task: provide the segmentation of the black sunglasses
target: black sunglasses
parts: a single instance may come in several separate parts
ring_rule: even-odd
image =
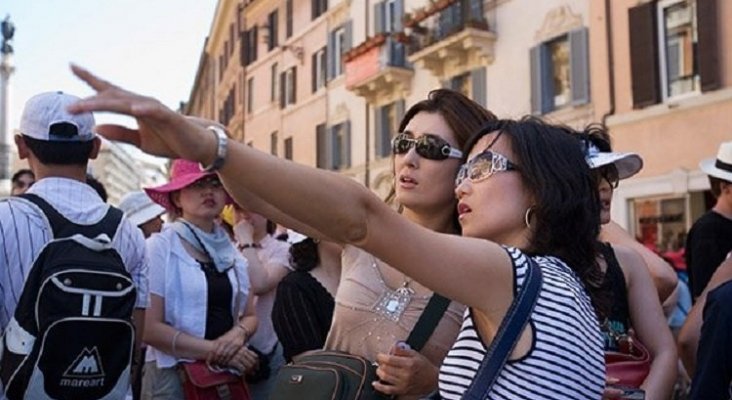
[[[418,154],[425,159],[436,160],[444,160],[450,158],[455,158],[459,159],[463,155],[461,151],[453,147],[445,140],[438,136],[430,134],[426,134],[416,139],[415,139],[404,133],[399,133],[392,141],[392,152],[395,154],[406,154],[413,146]]]
[[[611,164],[592,170],[595,174],[595,178],[598,184],[603,180],[607,181],[612,188],[614,189],[618,187],[620,178],[619,177],[619,173],[615,165]]]

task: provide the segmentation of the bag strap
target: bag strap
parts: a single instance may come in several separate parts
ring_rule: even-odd
[[[121,210],[111,206],[109,207],[105,216],[98,223],[91,225],[83,225],[77,224],[69,220],[60,213],[44,199],[36,194],[29,193],[25,193],[18,196],[34,204],[42,211],[49,223],[53,233],[53,238],[61,238],[70,237],[76,234],[82,234],[88,237],[95,237],[101,234],[107,234],[112,240],[122,219],[123,214]]]
[[[417,322],[407,338],[406,343],[414,350],[418,352],[422,349],[438,325],[450,303],[450,300],[436,293],[434,293],[431,297],[425,309],[420,316]]]
[[[526,277],[520,293],[513,300],[490,346],[472,383],[464,395],[462,399],[475,400],[483,400],[495,381],[519,339],[521,334],[527,323],[537,301],[542,281],[542,270],[531,257],[526,256],[529,261]]]

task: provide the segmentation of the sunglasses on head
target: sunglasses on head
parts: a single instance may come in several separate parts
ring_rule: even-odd
[[[607,181],[612,188],[614,189],[618,187],[620,178],[617,168],[612,164],[603,166],[594,170],[595,178],[598,184],[603,180]]]
[[[512,171],[518,171],[519,169],[517,165],[513,163],[504,156],[487,149],[471,159],[461,166],[456,177],[455,186],[458,186],[466,179],[473,183],[482,181],[488,178],[497,172]]]
[[[404,154],[414,147],[417,154],[425,159],[436,160],[444,160],[450,158],[462,158],[462,152],[452,146],[445,140],[438,136],[430,134],[426,134],[416,139],[415,139],[404,133],[399,133],[392,141],[392,152],[395,154]]]
[[[221,188],[223,186],[219,178],[215,177],[211,177],[207,178],[201,179],[191,184],[189,187],[195,189],[206,189],[210,188],[215,189]]]

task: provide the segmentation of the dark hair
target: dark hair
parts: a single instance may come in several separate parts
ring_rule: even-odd
[[[301,242],[295,243],[290,246],[290,263],[293,268],[298,271],[310,271],[319,265],[318,245],[314,239],[308,237]]]
[[[427,99],[417,102],[407,110],[399,125],[398,131],[402,133],[411,120],[420,112],[433,113],[438,113],[443,117],[455,136],[458,148],[462,150],[469,139],[476,132],[487,122],[496,120],[496,116],[474,101],[457,91],[446,89],[437,89],[429,92]],[[395,182],[394,181],[385,201],[390,204],[395,198]],[[457,212],[455,210],[454,223],[459,232],[460,228],[457,217]]]
[[[722,185],[725,184],[732,184],[732,182],[719,178],[709,175],[710,189],[714,197],[716,198],[720,197],[722,189]]]
[[[30,175],[35,180],[35,176],[32,170],[28,169],[20,169],[13,174],[11,180],[12,183],[18,182],[23,175]]]
[[[585,158],[584,150],[578,134],[569,134],[570,128],[549,124],[537,118],[528,116],[518,120],[502,120],[488,122],[466,145],[465,158],[481,137],[496,131],[510,138],[510,146],[516,158],[513,162],[519,165],[522,182],[535,199],[536,204],[532,205],[534,220],[528,246],[524,251],[529,254],[552,255],[564,261],[579,277],[588,291],[598,312],[603,316],[607,306],[598,294],[603,277],[597,262],[597,240],[600,228],[600,203],[597,188]]]
[[[582,139],[587,141],[597,147],[602,152],[612,152],[611,140],[609,134],[605,125],[598,123],[592,123],[587,125],[584,130],[578,133]],[[569,130],[569,133],[576,133],[571,128],[563,127],[565,130]]]
[[[48,165],[75,165],[84,166],[88,163],[94,144],[93,140],[81,142],[74,141],[72,142],[48,141],[35,139],[24,135],[21,136],[30,150],[41,163]]]
[[[107,202],[108,197],[106,189],[102,182],[98,180],[92,175],[86,175],[86,183],[94,189],[104,202]]]

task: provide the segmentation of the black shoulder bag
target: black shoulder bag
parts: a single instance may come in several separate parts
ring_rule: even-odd
[[[363,357],[336,351],[322,350],[297,357],[297,360],[282,367],[277,375],[273,391],[269,398],[280,400],[301,399],[318,400],[322,399],[335,400],[359,400],[388,399],[389,397],[376,391],[371,383],[379,378],[376,374],[376,365],[371,361]],[[434,331],[450,303],[449,300],[435,293],[430,299],[426,307],[411,332],[406,342],[414,351],[420,351]]]

